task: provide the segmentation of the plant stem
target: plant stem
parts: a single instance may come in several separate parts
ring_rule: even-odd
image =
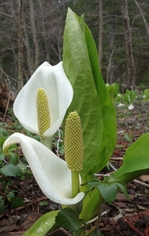
[[[44,144],[47,148],[51,150],[52,142],[52,138],[46,137],[45,137],[41,139],[42,144]]]
[[[79,172],[73,171],[71,171],[72,185],[72,197],[75,197],[79,191]]]
[[[82,186],[80,187],[80,191],[83,192],[87,191],[88,190],[87,185],[87,183],[91,180],[91,176],[89,175],[85,176],[83,176],[82,179],[82,184],[81,182]]]
[[[101,218],[101,213],[102,207],[104,200],[101,194],[99,192],[100,199],[99,203],[99,207],[98,210],[99,208],[98,212],[98,216],[97,227],[100,222]]]
[[[98,209],[98,216],[96,224],[89,230],[86,231],[86,235],[90,235],[90,233],[94,231],[98,228],[101,218],[101,213],[102,205],[104,201],[104,200],[101,194],[99,192],[100,199]]]

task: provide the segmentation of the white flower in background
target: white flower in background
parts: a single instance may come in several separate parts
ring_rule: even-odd
[[[119,102],[118,107],[121,107],[125,105],[121,103],[120,103]]]
[[[128,107],[129,111],[130,110],[134,109],[134,107],[131,103]]]
[[[116,95],[119,97],[121,97],[121,94],[119,93]]]
[[[19,133],[14,133],[5,141],[3,147],[5,153],[9,147],[14,144],[20,144],[24,155],[25,156],[35,178],[39,186],[42,191],[48,198],[57,203],[67,205],[73,205],[77,203],[82,200],[84,196],[83,192],[78,193],[75,197],[71,197],[72,193],[71,170],[67,168],[67,163],[63,160],[58,157],[50,150],[42,144],[34,139]]]

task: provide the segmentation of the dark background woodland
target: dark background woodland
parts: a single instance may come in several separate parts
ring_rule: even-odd
[[[69,7],[79,15],[84,14],[86,23],[87,23],[92,33],[96,43],[98,51],[101,70],[103,75],[104,81],[109,83],[118,82],[129,86],[142,85],[149,86],[149,0],[143,0],[75,0],[6,0],[4,1],[0,0],[0,81],[8,84],[13,89],[19,90],[35,70],[42,62],[47,61],[53,65],[58,63],[62,58],[63,31],[67,9]]]

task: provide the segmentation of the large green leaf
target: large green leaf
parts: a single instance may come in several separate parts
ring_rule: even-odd
[[[81,174],[83,175],[92,174],[102,169],[107,163],[114,149],[116,137],[115,112],[113,105],[107,92],[100,72],[97,53],[96,46],[89,29],[80,18],[69,9],[68,9],[65,26],[64,32],[63,55],[63,63],[65,72],[71,83],[73,87],[74,91],[74,97],[71,105],[68,110],[68,112],[75,110],[78,112],[81,118],[83,128],[84,148],[85,153],[84,156],[84,167]]]
[[[138,138],[138,139],[133,145],[128,148],[124,156],[124,161],[122,165],[112,176],[113,176],[117,179],[126,183],[132,180],[149,171],[149,134],[145,134]]]
[[[103,123],[102,142],[100,147],[100,151],[98,159],[94,168],[94,173],[101,170],[107,163],[110,159],[111,155],[115,148],[117,134],[116,129],[116,112],[112,101],[109,95],[105,86],[105,84],[102,78],[102,75],[100,70],[98,56],[96,47],[95,42],[91,33],[89,29],[85,23],[85,34],[86,42],[88,49],[89,56],[94,80],[99,99],[100,107],[102,115]]]
[[[68,112],[75,110],[77,111],[81,118],[83,129],[84,147],[85,155],[85,160],[84,164],[83,173],[85,175],[92,171],[96,160],[99,154],[99,147],[101,143],[103,125],[102,124],[102,119],[98,95],[95,87],[93,75],[87,48],[85,38],[83,33],[79,22],[75,14],[69,9],[67,15],[65,27],[64,32],[63,59],[63,63],[66,75],[67,75],[73,87],[74,91],[74,97],[71,105],[68,110]]]
[[[52,211],[47,213],[43,215],[22,235],[25,236],[45,236],[50,229],[51,231],[51,229],[55,223],[55,219],[59,211],[60,210],[54,210],[56,211]]]

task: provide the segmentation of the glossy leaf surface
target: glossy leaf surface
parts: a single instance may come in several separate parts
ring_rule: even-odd
[[[80,18],[69,9],[68,9],[65,26],[64,33],[63,56],[63,64],[65,72],[73,87],[74,91],[74,97],[72,102],[68,110],[68,112],[75,110],[78,112],[81,118],[83,129],[84,146],[85,154],[84,159],[85,157],[84,167],[82,173],[83,176],[89,174],[93,174],[98,171],[102,169],[107,163],[115,147],[116,133],[115,110],[113,106],[112,102],[106,90],[100,71],[96,46],[90,31],[86,25],[81,18]]]
[[[55,218],[57,214],[60,211],[56,210],[58,211],[53,211],[49,212],[42,216],[22,235],[25,236],[45,236],[50,229],[52,228],[55,223]]]
[[[124,156],[123,161],[124,159],[123,165],[111,176],[113,176],[121,181],[125,182],[126,183],[149,171],[149,134],[144,134],[133,144],[127,150]]]

